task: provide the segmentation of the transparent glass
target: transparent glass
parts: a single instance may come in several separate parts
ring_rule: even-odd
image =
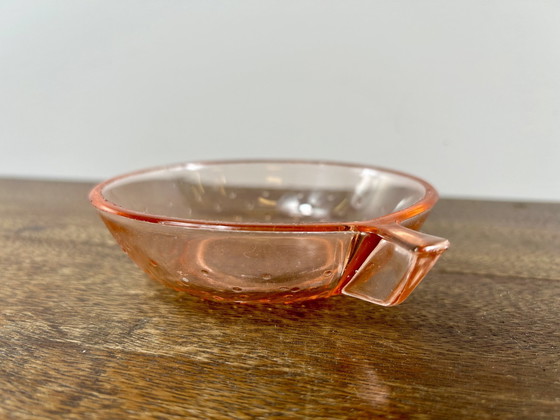
[[[174,289],[216,301],[288,303],[343,294],[386,306],[400,304],[418,284],[449,245],[447,240],[418,232],[438,197],[433,187],[421,179],[391,170],[342,163],[299,161],[223,161],[181,164],[145,170],[113,178],[96,186],[90,193],[90,200],[117,241],[134,262],[153,278]]]

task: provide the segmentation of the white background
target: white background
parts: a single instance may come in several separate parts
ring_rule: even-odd
[[[400,169],[428,179],[446,196],[560,201],[560,1],[535,0],[237,0],[231,1],[191,0],[76,1],[0,0],[0,176],[82,179],[100,179],[142,167],[189,160],[255,157],[326,159],[368,163]]]

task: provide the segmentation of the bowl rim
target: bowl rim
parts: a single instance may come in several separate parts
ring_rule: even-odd
[[[373,165],[325,160],[283,159],[225,159],[217,160],[187,161],[183,162],[146,168],[117,175],[95,185],[89,194],[89,199],[92,205],[99,211],[126,218],[145,222],[178,227],[221,230],[259,231],[300,232],[316,232],[356,230],[365,232],[376,231],[377,227],[401,223],[406,220],[429,211],[439,199],[439,194],[433,186],[423,179],[407,173],[392,169]],[[415,181],[424,187],[425,191],[421,199],[408,207],[371,219],[355,221],[333,222],[292,223],[273,223],[214,221],[164,216],[151,214],[128,209],[110,201],[103,194],[103,189],[110,184],[133,177],[150,173],[183,168],[190,166],[202,167],[229,164],[299,164],[333,166],[361,169],[367,169],[399,176]]]

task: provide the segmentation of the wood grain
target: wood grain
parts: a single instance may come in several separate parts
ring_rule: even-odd
[[[442,199],[426,226],[426,231],[449,238],[454,246],[405,304],[387,309],[342,296],[298,305],[252,306],[211,303],[169,290],[146,278],[121,252],[86,201],[89,184],[11,180],[1,180],[0,193],[0,419],[76,418],[324,418],[413,418],[560,419],[560,332],[558,320],[560,302],[560,204],[505,203]]]

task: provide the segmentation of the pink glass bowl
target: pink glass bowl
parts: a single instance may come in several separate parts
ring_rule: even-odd
[[[299,161],[223,161],[181,164],[145,170],[113,178],[96,186],[90,193],[90,200],[121,247],[137,265],[153,278],[174,289],[215,301],[288,303],[343,294],[386,306],[399,304],[410,294],[448,246],[447,240],[418,232],[438,197],[433,187],[421,179],[391,170],[342,163]]]

